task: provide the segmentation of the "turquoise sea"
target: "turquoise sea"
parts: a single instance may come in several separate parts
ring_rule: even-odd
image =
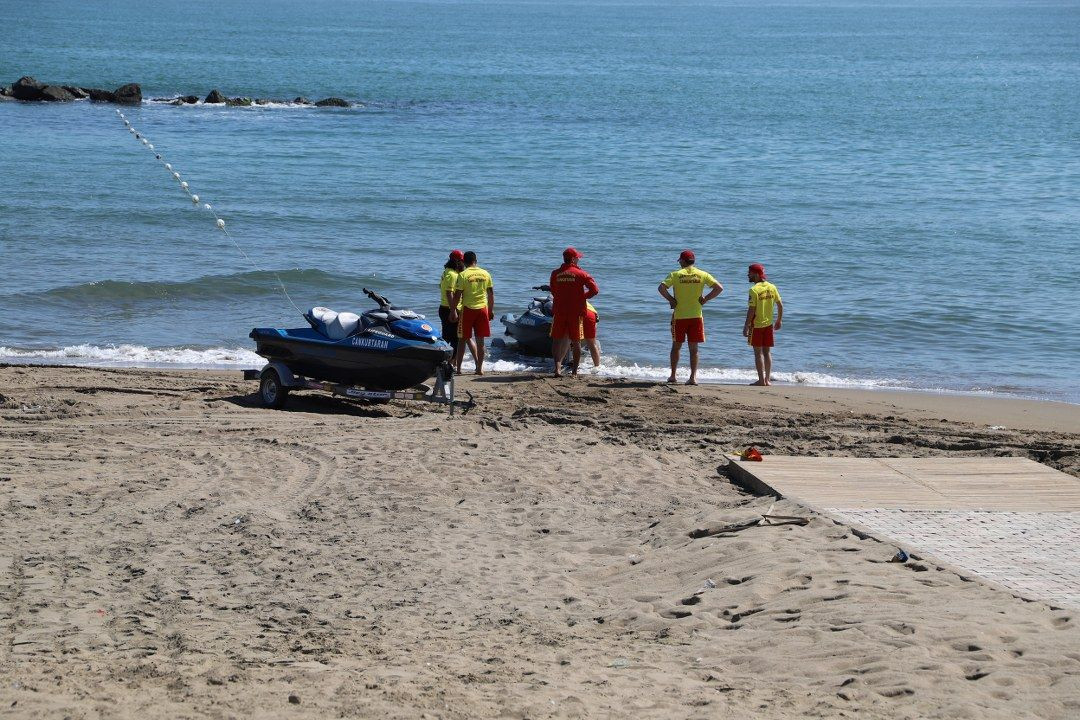
[[[1080,402],[1080,2],[713,2],[453,2],[225,0],[207,4],[136,0],[0,0],[0,85],[30,74],[42,81],[110,88],[139,81],[147,101],[124,112],[206,201],[214,204],[261,271],[254,270],[124,128],[109,105],[0,103],[0,361],[254,367],[250,327],[304,325],[274,286],[277,271],[300,306],[364,309],[363,286],[379,289],[400,304],[435,315],[440,265],[451,248],[474,249],[495,278],[498,314],[521,309],[567,245],[577,246],[598,283],[606,373],[665,376],[669,312],[655,289],[685,246],[728,288],[707,310],[706,379],[743,382],[752,379],[752,358],[741,335],[748,262],[763,262],[783,295],[787,312],[775,355],[780,379],[792,382],[1008,393]],[[151,100],[211,91],[269,98],[341,96],[362,104],[347,110],[279,104],[264,107],[172,106]],[[498,368],[528,367],[533,361],[497,350]]]

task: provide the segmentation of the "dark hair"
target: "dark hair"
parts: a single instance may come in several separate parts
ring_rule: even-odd
[[[466,266],[471,265],[477,262],[477,254],[473,251],[466,251],[464,254],[464,263]]]
[[[444,268],[449,269],[453,269],[459,272],[464,269],[464,263],[459,260],[450,259],[444,264]]]

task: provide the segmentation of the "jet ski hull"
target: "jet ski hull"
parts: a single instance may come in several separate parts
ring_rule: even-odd
[[[265,358],[284,362],[294,374],[312,379],[383,390],[401,390],[413,387],[433,377],[438,366],[451,358],[451,346],[441,339],[433,342],[411,340],[386,334],[364,333],[339,340],[331,340],[308,328],[292,329],[254,328],[249,335],[256,343],[256,353]]]
[[[533,313],[525,313],[519,316],[515,315],[506,315],[501,319],[506,329],[506,334],[515,340],[521,353],[532,356],[541,357],[552,357],[552,343],[550,335],[551,327],[550,319],[545,317],[538,317]]]

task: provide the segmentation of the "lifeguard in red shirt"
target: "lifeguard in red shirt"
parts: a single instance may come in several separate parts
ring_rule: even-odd
[[[561,377],[561,365],[572,343],[574,347],[574,359],[573,374],[577,374],[581,351],[580,342],[584,336],[584,320],[587,310],[587,300],[599,294],[598,286],[592,277],[577,265],[583,255],[573,247],[568,247],[563,252],[563,264],[551,273],[549,284],[553,299],[553,319],[550,334],[553,340],[552,349],[555,362],[554,377]]]

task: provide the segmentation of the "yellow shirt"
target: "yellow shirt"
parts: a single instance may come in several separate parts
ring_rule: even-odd
[[[445,268],[439,284],[440,294],[440,305],[443,307],[449,307],[447,296],[447,292],[453,292],[455,288],[457,278],[459,273],[455,270],[451,268]]]
[[[774,322],[775,302],[782,302],[777,287],[768,281],[761,281],[751,286],[749,293],[749,299],[748,306],[754,309],[754,328],[762,328],[772,326]]]
[[[674,319],[687,319],[703,317],[702,306],[699,299],[703,294],[704,286],[713,287],[719,284],[710,274],[693,266],[689,266],[670,273],[663,282],[666,287],[673,288],[676,301],[676,307],[674,313]]]
[[[486,270],[476,266],[471,266],[459,273],[455,283],[455,290],[462,290],[462,303],[465,308],[474,309],[487,308],[487,291],[493,288],[492,278]]]
[[[588,301],[586,301],[586,307],[587,311],[592,312],[596,316],[598,322],[599,319],[598,312],[594,306]]]

